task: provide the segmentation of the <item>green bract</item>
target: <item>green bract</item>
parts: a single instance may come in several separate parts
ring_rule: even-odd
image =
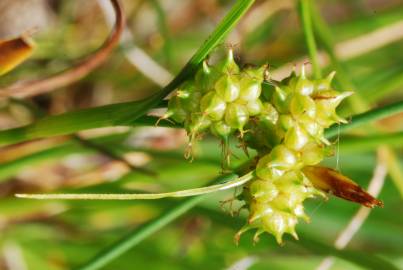
[[[305,199],[324,194],[314,187],[303,171],[303,167],[316,165],[323,160],[328,142],[324,137],[324,129],[335,123],[346,121],[336,114],[336,108],[351,92],[340,93],[331,88],[332,73],[325,79],[313,80],[307,79],[303,66],[300,76],[293,72],[289,77],[278,83],[266,93],[262,93],[262,83],[264,83],[267,66],[240,68],[234,60],[232,50],[229,50],[225,59],[212,67],[205,61],[197,73],[195,80],[186,81],[171,99],[165,117],[171,117],[174,121],[184,124],[189,136],[189,156],[193,153],[192,149],[196,140],[202,132],[209,132],[223,140],[224,166],[228,165],[230,156],[228,143],[231,135],[238,135],[242,147],[255,149],[258,153],[254,178],[245,185],[241,197],[249,213],[248,223],[235,235],[237,240],[243,232],[252,229],[257,229],[254,239],[256,241],[261,233],[266,232],[273,234],[278,242],[281,243],[283,234],[288,233],[297,238],[295,228],[299,218],[308,219],[304,211],[303,203]]]

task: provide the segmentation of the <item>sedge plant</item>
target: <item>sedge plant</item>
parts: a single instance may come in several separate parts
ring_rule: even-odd
[[[336,107],[353,92],[338,92],[331,87],[334,72],[322,79],[312,80],[307,77],[304,65],[298,75],[294,72],[281,82],[271,82],[272,86],[262,91],[263,83],[269,84],[267,65],[241,68],[235,62],[232,49],[228,49],[226,58],[212,66],[205,60],[194,77],[185,81],[170,99],[167,112],[161,119],[169,119],[183,125],[188,134],[189,142],[185,157],[190,158],[193,154],[193,148],[197,141],[206,133],[211,133],[222,140],[223,152],[223,170],[228,170],[231,157],[229,142],[232,137],[237,137],[242,148],[247,152],[250,147],[258,153],[249,166],[250,171],[238,179],[204,188],[157,194],[17,194],[17,197],[39,199],[110,199],[127,200],[193,196],[240,186],[244,187],[238,197],[244,204],[241,208],[246,208],[249,212],[247,223],[235,236],[237,242],[242,233],[251,229],[257,230],[253,239],[256,243],[260,234],[267,232],[274,235],[278,243],[282,243],[282,235],[287,232],[298,239],[295,227],[299,219],[310,220],[304,211],[303,202],[308,198],[323,196],[328,192],[345,199],[357,202],[369,207],[382,206],[382,202],[369,195],[351,180],[332,169],[317,165],[331,152],[328,148],[331,144],[324,136],[324,130],[336,123],[346,123],[346,120],[337,115]]]
[[[280,81],[271,80],[268,64],[257,66],[251,65],[241,66],[235,61],[233,49],[229,49],[223,59],[215,63],[209,63],[208,56],[254,2],[243,0],[238,2],[174,80],[160,92],[150,98],[141,101],[107,106],[59,116],[47,117],[25,127],[7,130],[0,133],[0,144],[4,145],[27,140],[71,133],[84,129],[103,126],[124,125],[151,125],[158,124],[185,128],[188,135],[188,144],[184,157],[190,159],[197,158],[193,147],[205,136],[211,134],[219,139],[222,147],[222,171],[228,173],[207,187],[165,193],[147,194],[16,194],[19,198],[42,199],[108,200],[132,200],[195,196],[239,187],[243,187],[235,198],[243,203],[241,210],[249,211],[245,225],[234,235],[237,242],[243,233],[250,230],[256,231],[253,240],[257,241],[262,233],[272,234],[280,245],[283,241],[283,235],[287,233],[298,239],[296,225],[301,220],[309,221],[309,217],[304,210],[305,199],[316,197],[327,197],[328,193],[368,207],[383,206],[382,202],[372,197],[353,181],[332,168],[321,166],[321,161],[327,156],[333,155],[331,137],[350,128],[402,111],[403,107],[401,102],[358,115],[349,122],[336,113],[337,107],[354,92],[336,90],[332,84],[335,71],[323,77],[319,65],[307,0],[302,0],[300,6],[301,20],[314,73],[312,79],[306,72],[304,64],[300,69],[292,71],[288,77]],[[79,269],[98,269],[197,204],[204,196],[189,199],[126,239],[120,241]],[[243,175],[237,177],[231,167],[232,152],[230,142],[235,139],[248,156],[251,148],[257,153],[242,171],[235,171]],[[175,90],[168,104],[166,113],[159,119],[142,116],[150,109],[159,105],[164,97]],[[20,55],[1,69],[4,73],[25,59],[25,55]],[[69,124],[62,127],[63,119],[73,119]],[[85,117],[96,120],[86,122]]]

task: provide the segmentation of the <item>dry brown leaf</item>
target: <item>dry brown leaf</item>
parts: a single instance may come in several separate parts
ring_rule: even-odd
[[[8,72],[13,69],[20,64],[25,60],[32,54],[34,47],[33,40],[25,36],[21,36],[14,39],[0,41],[0,76]]]
[[[372,208],[376,206],[383,207],[383,202],[375,198],[369,194],[364,190],[356,183],[347,177],[343,175],[335,170],[330,168],[318,166],[308,166],[303,169],[304,173],[309,179],[315,187],[321,190],[332,194],[343,199],[358,203],[367,207]]]

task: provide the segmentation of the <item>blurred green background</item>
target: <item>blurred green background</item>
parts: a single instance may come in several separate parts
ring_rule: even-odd
[[[135,201],[39,201],[16,199],[12,194],[27,192],[155,192],[204,186],[221,173],[218,140],[208,137],[199,144],[196,158],[191,164],[182,157],[187,135],[181,130],[150,127],[115,127],[81,132],[82,137],[90,138],[129,160],[133,165],[153,171],[157,175],[149,175],[137,170],[132,170],[123,162],[115,160],[64,136],[9,146],[0,150],[0,269],[20,270],[45,269],[74,269],[132,231],[168,211],[183,200]],[[332,248],[335,239],[359,209],[358,205],[332,197],[327,201],[318,199],[307,202],[307,212],[311,218],[311,224],[300,223],[297,228],[301,241],[296,241],[286,236],[285,246],[278,246],[271,235],[263,235],[259,243],[253,246],[250,233],[245,235],[237,247],[232,237],[244,222],[244,216],[234,217],[220,207],[219,202],[233,197],[234,190],[213,194],[185,214],[140,243],[101,269],[316,269]],[[170,79],[169,74],[177,74],[230,8],[235,1],[199,0],[130,0],[124,0],[123,4],[132,38],[125,41],[102,66],[80,81],[51,93],[30,98],[27,102],[45,114],[58,114],[83,108],[140,99],[158,91]],[[368,108],[377,108],[403,99],[403,0],[316,0],[315,4],[330,30],[344,81],[336,81],[335,88],[340,89],[348,83],[357,93],[356,98]],[[399,169],[403,162],[403,114],[397,114],[372,125],[357,129],[334,140],[335,155],[325,160],[324,164],[336,168],[366,188],[378,163],[377,152],[385,144],[394,149],[395,157],[387,160],[389,172],[379,198],[384,201],[385,207],[372,210],[369,217],[347,246],[344,260],[337,257],[331,269],[362,269],[366,262],[381,270],[371,259],[377,258],[391,262],[398,268],[403,269],[403,250],[402,173]],[[62,70],[97,48],[108,35],[109,30],[100,1],[2,0],[0,4],[0,38],[6,38],[34,29],[37,48],[32,58],[0,80],[0,85],[5,86],[17,81],[42,77]],[[220,55],[225,46],[233,44],[239,63],[270,64],[273,78],[280,79],[291,72],[292,65],[304,63],[307,52],[295,2],[286,0],[257,1],[224,43],[213,53]],[[7,129],[30,123],[38,117],[18,103],[0,101],[0,129]],[[154,70],[150,76],[142,72],[145,62],[130,63],[126,55],[139,48],[161,66],[165,73]],[[359,104],[346,102],[340,110],[347,116],[364,110]],[[243,163],[247,158],[240,151],[234,165]],[[323,67],[324,74],[338,68],[330,64]],[[351,257],[364,261],[360,267]],[[319,40],[319,50],[326,49]]]

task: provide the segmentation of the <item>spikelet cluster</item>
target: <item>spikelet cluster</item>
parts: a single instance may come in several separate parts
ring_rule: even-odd
[[[260,98],[266,66],[258,67],[249,67],[241,70],[234,60],[233,51],[230,49],[225,59],[213,66],[209,66],[205,60],[193,80],[186,81],[177,91],[175,95],[170,99],[168,106],[168,110],[164,118],[170,117],[175,121],[179,123],[183,123],[189,137],[189,142],[188,149],[185,155],[188,158],[193,156],[193,147],[196,140],[204,133],[209,131],[214,135],[222,139],[225,163],[229,163],[229,155],[228,140],[230,136],[236,133],[242,137],[244,133],[244,128],[250,118],[260,114],[263,108]]]
[[[281,83],[277,85],[269,98],[272,107],[271,118],[263,114],[259,120],[252,123],[248,141],[252,141],[261,153],[255,172],[256,177],[244,187],[242,196],[249,211],[248,223],[236,234],[237,240],[243,232],[252,229],[257,229],[254,239],[256,242],[260,233],[267,232],[273,234],[278,242],[281,243],[283,234],[288,233],[297,238],[295,227],[300,217],[308,222],[308,218],[304,211],[303,203],[305,199],[324,194],[313,186],[302,170],[306,166],[316,165],[323,160],[325,153],[325,146],[330,143],[324,138],[324,129],[332,124],[345,121],[336,114],[335,109],[345,97],[350,96],[350,92],[340,93],[330,88],[333,73],[323,80],[308,80],[305,76],[303,67],[300,75],[293,74]]]
[[[266,232],[273,234],[278,242],[281,243],[283,234],[288,233],[297,238],[295,227],[300,218],[308,220],[303,207],[304,200],[323,193],[317,190],[303,172],[303,167],[315,165],[322,161],[326,152],[326,147],[329,143],[324,136],[324,129],[335,123],[346,122],[336,114],[336,108],[351,92],[340,93],[331,88],[332,73],[325,79],[313,80],[307,79],[303,66],[300,75],[293,73],[287,78],[262,92],[262,84],[265,79],[266,66],[240,69],[234,60],[232,50],[229,50],[227,58],[213,67],[204,62],[194,79],[184,83],[170,100],[167,113],[163,118],[170,118],[179,123],[184,124],[189,136],[189,150],[187,155],[191,156],[194,143],[203,132],[210,132],[223,140],[225,159],[229,163],[228,138],[236,133],[246,147],[255,149],[258,153],[254,179],[246,184],[240,196],[249,212],[248,222],[236,235],[237,241],[244,231],[256,229],[255,242],[261,233]]]

